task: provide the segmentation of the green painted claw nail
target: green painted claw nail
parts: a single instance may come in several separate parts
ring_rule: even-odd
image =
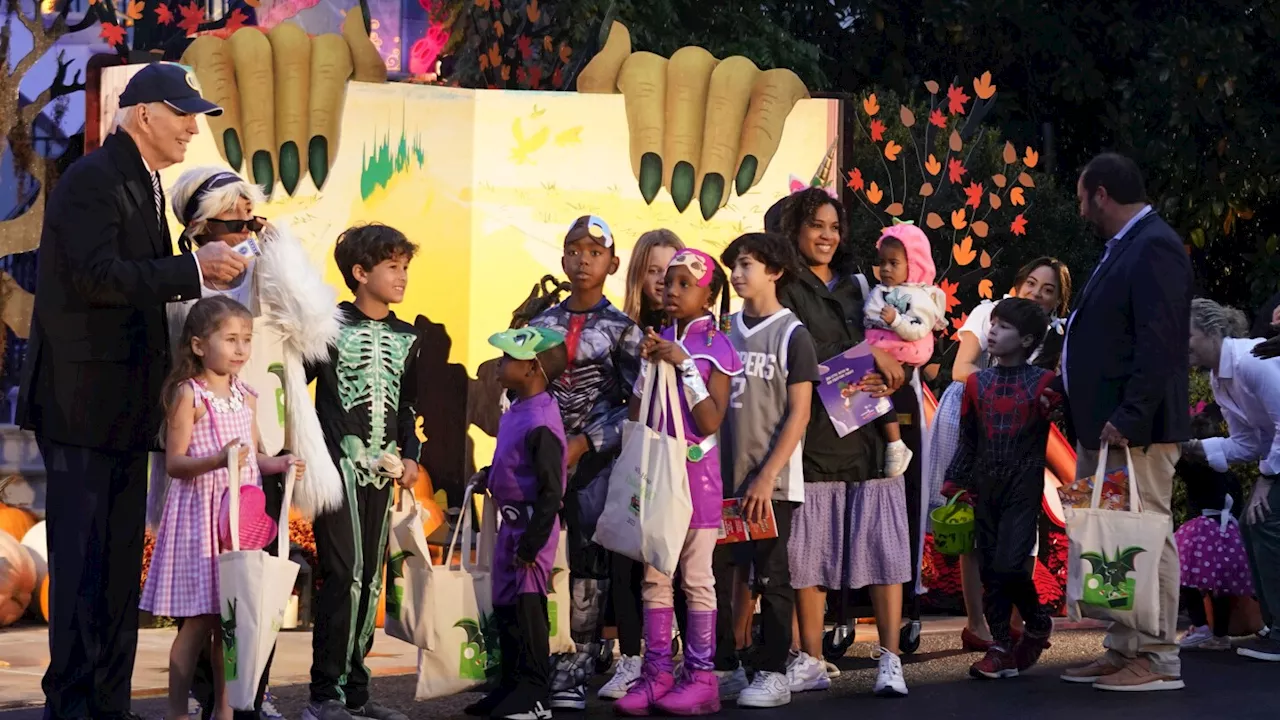
[[[292,141],[288,141],[281,146],[279,152],[279,166],[281,181],[289,195],[293,195],[300,179],[299,153],[296,143]]]
[[[254,153],[252,161],[253,174],[255,183],[261,186],[268,197],[273,193],[275,179],[274,170],[270,153],[264,150],[259,150]]]
[[[756,157],[752,155],[747,155],[743,159],[738,173],[736,177],[736,190],[739,196],[745,195],[752,185],[754,181],[758,166],[758,161]]]
[[[677,210],[682,213],[688,206],[693,198],[695,177],[695,169],[691,164],[685,161],[681,161],[674,167],[670,188],[672,197]]]
[[[704,220],[710,220],[718,210],[725,191],[725,180],[719,173],[710,173],[705,176],[699,195],[700,204]]]
[[[223,140],[226,159],[229,165],[239,173],[243,163],[243,152],[236,129],[229,128],[224,131]]]
[[[662,180],[662,159],[658,154],[651,152],[642,154],[639,181],[640,191],[647,204],[651,204],[661,188]]]
[[[329,168],[328,146],[326,137],[318,135],[311,138],[309,145],[309,154],[308,165],[310,174],[317,189],[322,189],[327,179]]]

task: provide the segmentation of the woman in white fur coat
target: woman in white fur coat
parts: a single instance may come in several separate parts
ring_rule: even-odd
[[[185,227],[178,241],[180,252],[189,252],[212,241],[255,249],[247,272],[226,286],[205,280],[202,296],[225,295],[245,305],[255,316],[253,349],[242,378],[260,394],[258,422],[266,454],[277,454],[285,447],[308,462],[307,480],[294,488],[293,506],[308,517],[342,506],[341,478],[328,453],[302,369],[306,361],[326,358],[339,330],[334,289],[328,286],[300,242],[283,226],[270,224],[254,213],[266,201],[260,188],[227,169],[208,166],[186,170],[169,191],[173,213]],[[171,340],[176,342],[194,299],[167,306]]]

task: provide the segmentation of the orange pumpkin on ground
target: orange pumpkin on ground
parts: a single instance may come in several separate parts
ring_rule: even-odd
[[[37,522],[36,516],[26,509],[8,505],[2,502],[4,495],[5,489],[19,478],[15,476],[10,476],[0,481],[0,531],[6,532],[14,538],[20,541]]]
[[[40,592],[40,610],[41,618],[47,623],[50,617],[49,610],[49,588],[50,584],[48,575],[46,574],[41,583]]]

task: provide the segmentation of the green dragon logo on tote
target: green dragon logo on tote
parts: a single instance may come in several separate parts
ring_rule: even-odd
[[[386,613],[388,617],[392,617],[398,620],[402,619],[402,611],[405,587],[396,581],[404,578],[404,564],[407,559],[414,556],[412,552],[402,550],[390,556],[387,567],[390,583],[389,591],[386,598]]]
[[[494,615],[481,613],[479,622],[465,617],[453,626],[467,631],[467,639],[460,648],[460,665],[459,674],[462,679],[483,681],[498,674],[501,664],[501,655],[498,637],[498,630]]]
[[[555,590],[556,578],[566,570],[564,568],[554,567],[551,572],[548,584],[548,599],[547,606],[549,629],[550,636],[555,637],[558,633],[558,601],[551,599],[555,594]]]
[[[1122,550],[1118,549],[1113,557],[1109,558],[1106,554],[1093,551],[1082,553],[1080,558],[1089,562],[1092,571],[1084,575],[1083,603],[1115,610],[1132,610],[1134,606],[1134,599],[1136,580],[1127,576],[1136,570],[1136,556],[1147,551],[1142,547],[1132,546]]]
[[[236,602],[233,598],[227,602],[227,614],[221,615],[220,619],[221,637],[223,648],[224,673],[226,681],[235,681],[238,677],[238,656],[236,640]]]

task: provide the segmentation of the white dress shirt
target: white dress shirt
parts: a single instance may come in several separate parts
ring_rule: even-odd
[[[1211,388],[1229,426],[1230,436],[1226,438],[1212,438],[1201,440],[1209,464],[1218,472],[1225,472],[1230,464],[1260,460],[1259,469],[1264,476],[1280,474],[1280,358],[1265,360],[1254,357],[1251,351],[1262,339],[1224,339],[1219,367],[1211,373]]]
[[[1098,273],[1105,265],[1114,249],[1135,224],[1154,210],[1150,205],[1146,205],[1131,218],[1112,239],[1107,242],[1104,254],[1092,273],[1081,294],[1082,298],[1091,286]],[[1079,308],[1078,306],[1076,311],[1072,312],[1067,322],[1067,332],[1064,338],[1060,364],[1064,386],[1069,395],[1069,384],[1067,355],[1071,327]]]

